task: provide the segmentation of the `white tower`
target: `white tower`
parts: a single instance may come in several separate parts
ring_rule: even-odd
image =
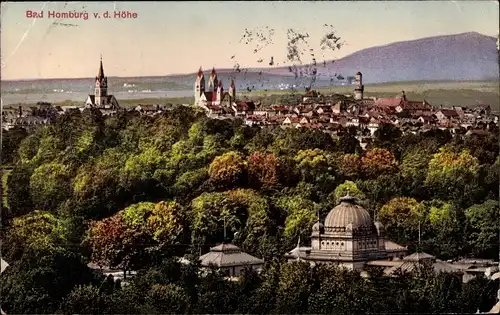
[[[195,83],[195,96],[194,94],[195,99],[195,103],[198,104],[200,98],[203,92],[204,94],[205,90],[205,81],[203,72],[201,67],[200,66]]]
[[[361,100],[363,99],[364,87],[362,83],[362,76],[361,72],[357,72],[355,78],[356,85],[355,90],[355,100]]]
[[[95,104],[98,106],[103,106],[107,105],[108,94],[107,93],[107,77],[105,77],[103,68],[102,57],[101,57],[99,70],[98,75],[96,78],[95,89]]]
[[[216,93],[216,101],[219,105],[222,100],[223,95],[223,86],[222,81],[219,81]]]
[[[230,97],[231,102],[235,100],[236,90],[236,89],[235,85],[234,80],[231,80],[231,84],[229,88],[228,93]]]

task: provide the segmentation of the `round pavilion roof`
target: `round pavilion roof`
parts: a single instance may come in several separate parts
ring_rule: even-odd
[[[333,208],[327,216],[325,220],[324,226],[328,228],[346,228],[350,224],[352,224],[352,228],[367,227],[371,227],[373,223],[369,213],[362,207],[356,204],[354,197],[347,195],[347,196],[340,198],[341,203],[337,206]]]

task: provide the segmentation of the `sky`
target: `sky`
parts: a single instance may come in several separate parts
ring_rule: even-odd
[[[1,2],[1,75],[3,80],[53,78],[84,78],[96,76],[101,55],[106,75],[123,77],[164,75],[196,72],[201,65],[203,69],[220,68],[233,68],[237,62],[241,68],[267,66],[272,55],[276,66],[286,65],[287,29],[291,28],[303,34],[309,34],[308,42],[318,61],[340,58],[362,49],[401,41],[433,36],[473,32],[498,37],[499,10],[497,1],[408,1],[310,2],[306,1],[294,2],[269,1],[255,2],[208,1],[201,2]],[[257,39],[248,44],[240,41],[246,29],[266,34],[273,28],[272,43],[255,54]],[[320,50],[320,39],[333,29],[324,24],[333,25],[336,35],[341,37],[345,44],[340,50]],[[136,18],[120,19],[95,18],[94,14],[101,15],[106,12],[125,11],[138,14]],[[48,18],[49,11],[58,12],[88,12],[88,20],[80,18]],[[26,17],[26,11],[44,12],[44,17],[35,19]]]

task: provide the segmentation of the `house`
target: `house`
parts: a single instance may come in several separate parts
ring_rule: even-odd
[[[475,112],[480,115],[487,115],[491,114],[491,109],[490,105],[486,104],[478,104],[474,109]]]
[[[381,122],[377,119],[373,118],[371,118],[369,122],[367,127],[370,131],[371,135],[373,136],[380,126]]]
[[[244,116],[248,114],[252,114],[255,108],[255,106],[254,102],[250,102],[252,101],[248,102],[243,102],[233,103],[231,107],[234,113],[234,116]]]
[[[160,105],[155,105],[149,104],[145,105],[141,104],[136,107],[134,109],[142,114],[149,115],[151,115],[160,111],[161,111]]]
[[[260,271],[264,264],[263,260],[250,255],[244,252],[238,247],[232,244],[220,244],[220,245],[210,248],[210,251],[199,258],[202,266],[207,267],[213,265],[222,270],[227,277],[239,277],[247,265],[255,270]]]
[[[435,113],[436,118],[440,121],[448,121],[450,120],[459,118],[459,116],[455,109],[441,109]]]

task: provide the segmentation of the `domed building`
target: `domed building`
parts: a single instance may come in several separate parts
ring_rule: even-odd
[[[301,260],[308,261],[312,263],[334,263],[350,269],[362,270],[365,264],[370,261],[401,259],[406,253],[406,248],[398,245],[385,239],[384,228],[380,222],[373,222],[368,211],[356,203],[356,199],[348,195],[340,198],[340,204],[333,208],[325,218],[324,223],[318,222],[312,227],[311,242],[311,247],[302,247],[298,246],[287,254],[286,258],[290,260]]]

